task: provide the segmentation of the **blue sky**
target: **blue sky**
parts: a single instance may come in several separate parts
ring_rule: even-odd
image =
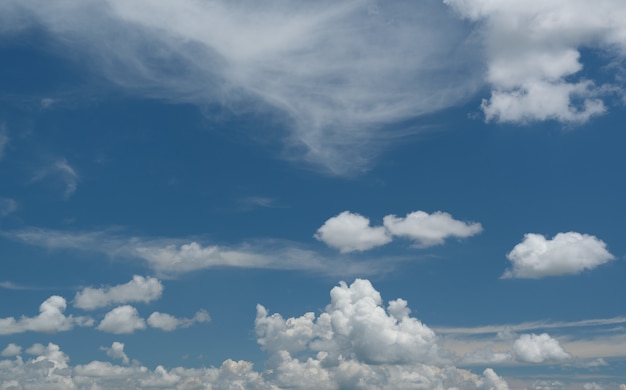
[[[107,0],[78,2],[7,1],[0,8],[0,388],[277,388],[398,389],[626,389],[626,314],[623,299],[626,216],[624,169],[624,71],[626,7],[619,1],[586,2],[569,0],[488,2],[482,0],[266,2],[187,1],[165,2]]]

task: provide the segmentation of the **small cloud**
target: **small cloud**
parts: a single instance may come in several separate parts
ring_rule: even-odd
[[[146,328],[146,323],[139,315],[138,311],[133,307],[129,305],[125,305],[113,309],[107,313],[102,321],[97,327],[97,329],[108,333],[121,334],[130,334],[137,330],[142,330]]]
[[[79,176],[73,167],[69,165],[69,164],[65,158],[62,159],[58,159],[47,166],[41,169],[33,176],[32,181],[37,182],[41,181],[47,178],[60,182],[63,186],[63,197],[67,200],[76,192]]]
[[[544,333],[539,335],[533,334],[523,334],[513,343],[513,350],[515,358],[519,361],[529,363],[559,362],[571,359],[571,355],[564,350],[556,339],[552,338],[549,334]]]
[[[132,280],[127,283],[115,286],[108,286],[100,288],[92,288],[88,287],[83,289],[76,294],[73,302],[74,306],[86,310],[92,310],[114,304],[136,302],[142,302],[147,303],[160,298],[163,291],[163,286],[158,279],[151,277],[145,278],[141,276],[135,275]]]
[[[11,357],[20,355],[22,350],[22,347],[17,345],[13,343],[9,343],[5,349],[0,353],[0,356],[5,357]]]
[[[348,211],[344,211],[338,215],[327,220],[318,230],[314,237],[331,247],[340,250],[341,254],[356,251],[365,251],[391,242],[392,238],[387,232],[384,227],[371,227],[369,219],[358,214],[352,213]]]
[[[478,234],[483,231],[480,223],[459,221],[454,219],[450,214],[439,211],[429,214],[423,211],[416,211],[408,214],[403,218],[396,217],[395,215],[389,215],[384,217],[384,225],[387,230],[395,236],[405,237],[414,240],[418,247],[426,247],[443,244],[446,238],[452,237],[461,238],[466,238]]]
[[[124,364],[129,364],[130,360],[124,351],[125,344],[120,342],[113,342],[111,347],[100,347],[101,350],[105,351],[107,355],[113,359],[121,359]]]
[[[542,235],[530,233],[525,235],[523,241],[515,246],[507,256],[513,265],[512,269],[507,270],[501,278],[528,278],[535,279],[550,276],[577,274],[587,269],[593,269],[598,266],[614,259],[613,255],[606,250],[606,244],[594,236],[575,232],[559,233],[551,240],[547,239]]]
[[[205,323],[210,321],[210,317],[207,311],[203,310],[199,310],[193,318],[177,318],[166,313],[154,312],[150,315],[147,321],[151,327],[160,329],[166,331],[172,331],[180,327],[186,328],[191,326],[196,323]]]
[[[44,98],[42,99],[41,100],[41,107],[45,109],[49,108],[54,104],[58,101],[57,100],[50,98]]]
[[[0,159],[1,161],[4,156],[4,155],[6,147],[10,141],[10,139],[7,134],[6,126],[4,124],[0,124]]]

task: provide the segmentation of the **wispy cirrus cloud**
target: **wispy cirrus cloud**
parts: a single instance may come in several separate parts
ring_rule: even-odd
[[[188,0],[169,2],[107,0],[76,3],[12,0],[1,4],[3,30],[14,34],[30,27],[42,27],[61,55],[65,52],[80,53],[98,73],[120,87],[140,95],[205,106],[216,104],[236,112],[261,113],[270,116],[284,131],[281,137],[286,158],[307,162],[336,174],[351,174],[366,168],[376,154],[399,137],[418,130],[400,123],[459,103],[468,98],[482,83],[479,55],[464,23],[456,17],[440,1],[402,2],[384,2],[353,0],[309,2],[293,1],[271,1],[266,3],[221,1],[203,2]],[[385,129],[389,124],[400,125],[398,130]]]

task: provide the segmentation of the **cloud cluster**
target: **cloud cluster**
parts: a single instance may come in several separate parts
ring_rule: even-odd
[[[597,85],[594,81],[581,76],[581,48],[601,49],[616,66],[626,52],[626,28],[622,22],[626,16],[626,8],[621,0],[602,0],[591,3],[583,0],[532,0],[521,3],[514,0],[495,1],[483,0],[443,0],[462,16],[480,24],[487,58],[487,80],[492,86],[491,97],[483,101],[482,106],[486,119],[504,122],[523,122],[539,120],[552,120],[579,123],[607,111],[603,99],[610,93],[617,92],[623,95],[623,88],[616,85]]]
[[[96,71],[120,87],[141,95],[206,106],[215,103],[238,112],[265,112],[286,130],[283,140],[286,156],[316,164],[331,172],[341,174],[361,171],[380,147],[398,137],[393,130],[381,130],[386,124],[397,123],[459,103],[472,94],[481,83],[479,59],[472,41],[466,39],[467,27],[438,1],[410,2],[372,2],[359,0],[323,1],[313,3],[294,1],[274,1],[261,5],[254,2],[214,1],[210,3],[185,0],[175,2],[125,1],[46,2],[39,0],[11,0],[2,2],[0,9],[2,32],[14,34],[37,26],[56,42],[60,52],[80,53]],[[400,134],[413,131],[404,127]]]
[[[102,360],[74,366],[69,365],[69,357],[54,344],[32,346],[25,351],[36,356],[25,361],[21,355],[22,347],[15,345],[7,346],[5,356],[15,360],[0,360],[0,388],[35,386],[43,388],[83,389],[92,388],[175,388],[182,389],[215,388],[276,389],[286,388],[309,389],[401,389],[406,388],[508,390],[507,382],[489,368],[478,375],[455,367],[440,356],[435,333],[411,315],[407,302],[401,299],[390,301],[385,308],[380,293],[374,289],[369,281],[356,279],[350,286],[343,282],[331,290],[331,301],[319,316],[309,312],[299,317],[285,319],[279,314],[271,314],[262,306],[258,304],[255,328],[259,343],[270,355],[264,372],[255,371],[251,362],[227,360],[218,368],[191,368],[177,367],[168,370],[161,365],[152,370],[129,358],[124,350],[125,344],[116,341],[109,347],[100,347],[112,359],[121,360],[124,365],[116,365]],[[131,310],[123,309],[127,318],[135,317]]]
[[[465,238],[478,234],[483,230],[480,223],[457,221],[450,214],[439,211],[429,214],[423,211],[417,211],[409,213],[404,217],[398,217],[394,215],[388,215],[383,218],[383,226],[371,227],[369,219],[358,214],[345,211],[327,220],[316,232],[315,238],[338,250],[343,253],[368,250],[391,242],[394,236],[407,238],[413,240],[415,246],[423,248],[443,244],[446,238],[452,237]]]
[[[552,239],[546,239],[543,235],[530,233],[525,235],[523,241],[515,246],[507,256],[513,265],[512,269],[508,270],[503,274],[502,278],[539,278],[559,275],[576,274],[588,269],[592,269],[615,258],[606,249],[606,244],[594,236],[575,232],[559,233]]]
[[[132,280],[127,283],[110,287],[95,288],[87,287],[76,293],[73,303],[74,306],[85,310],[92,310],[114,304],[136,302],[142,302],[147,303],[160,298],[163,291],[163,286],[158,279],[151,277],[145,278],[141,276],[135,275]]]

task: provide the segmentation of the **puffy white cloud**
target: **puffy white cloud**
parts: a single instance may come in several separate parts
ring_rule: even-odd
[[[130,361],[129,358],[124,351],[125,344],[120,342],[113,342],[111,347],[101,347],[100,349],[106,352],[107,356],[108,356],[114,359],[121,359],[124,364],[129,364]]]
[[[533,334],[525,334],[520,336],[513,344],[513,350],[515,357],[518,361],[530,363],[542,363],[547,361],[556,362],[571,359],[571,355],[562,348],[558,341],[545,332],[539,335]]]
[[[592,2],[581,0],[532,0],[521,3],[515,0],[492,1],[486,0],[443,0],[463,16],[481,24],[480,36],[484,39],[487,58],[487,80],[492,86],[491,98],[483,101],[482,106],[487,120],[496,120],[504,122],[521,122],[550,119],[566,122],[585,122],[592,116],[604,113],[606,109],[603,99],[609,93],[617,92],[623,94],[622,88],[608,85],[600,86],[578,74],[582,69],[580,49],[584,47],[603,50],[608,54],[609,61],[623,56],[626,52],[626,28],[622,22],[626,16],[626,8],[622,0],[603,0]]]
[[[113,309],[107,313],[104,318],[97,327],[99,330],[110,333],[119,334],[125,334],[132,333],[137,330],[142,330],[146,328],[146,324],[143,318],[140,317],[138,311],[133,307],[129,305],[124,305]]]
[[[341,253],[366,250],[389,243],[392,239],[384,227],[371,227],[369,219],[358,214],[345,211],[338,215],[327,220],[317,231],[315,238],[334,248],[339,249]]]
[[[163,291],[163,286],[158,279],[151,277],[144,278],[144,277],[135,275],[132,280],[127,283],[115,286],[108,286],[100,288],[94,288],[88,287],[83,289],[76,294],[73,303],[76,307],[87,310],[92,310],[114,304],[136,302],[142,302],[147,303],[160,298]]]
[[[180,327],[186,328],[191,326],[196,323],[205,323],[210,321],[210,317],[207,311],[203,310],[199,310],[193,318],[177,318],[169,314],[157,312],[154,312],[148,317],[147,322],[151,327],[160,329],[166,331],[172,331]]]
[[[10,357],[20,355],[21,351],[22,351],[22,347],[13,343],[9,343],[2,351],[0,354],[0,356],[5,357]]]
[[[23,30],[30,22],[42,25],[42,29],[66,46],[66,51],[82,53],[102,76],[135,93],[203,106],[216,103],[239,111],[272,112],[288,131],[284,138],[286,157],[313,162],[335,173],[360,172],[380,149],[397,139],[397,133],[384,126],[448,107],[466,99],[481,84],[477,50],[466,37],[467,27],[438,1],[418,2],[369,2],[357,0],[302,2],[279,1],[261,5],[254,2],[241,3],[223,0],[208,3],[189,0],[169,2],[106,0],[74,3],[31,0],[6,0],[0,9],[4,31]],[[402,134],[416,129],[407,127],[397,130]]]
[[[576,274],[588,269],[592,269],[615,258],[607,251],[605,243],[594,236],[575,232],[559,233],[551,240],[547,239],[542,235],[530,233],[525,235],[523,241],[515,246],[507,256],[514,266],[503,274],[502,278],[538,278],[561,275]]]
[[[35,317],[29,317],[23,316],[19,319],[15,319],[14,317],[0,318],[0,335],[4,335],[24,332],[29,331],[47,333],[53,333],[70,330],[75,326],[93,326],[93,320],[88,317],[82,317],[66,316],[64,312],[67,306],[66,300],[62,297],[54,295],[45,300],[39,307],[39,315]]]
[[[446,238],[450,237],[465,238],[478,234],[482,231],[482,227],[480,223],[457,221],[450,214],[439,211],[429,214],[423,211],[416,211],[408,214],[403,218],[390,215],[384,217],[384,225],[390,233],[396,236],[406,237],[415,241],[417,246],[425,247],[442,244]]]

